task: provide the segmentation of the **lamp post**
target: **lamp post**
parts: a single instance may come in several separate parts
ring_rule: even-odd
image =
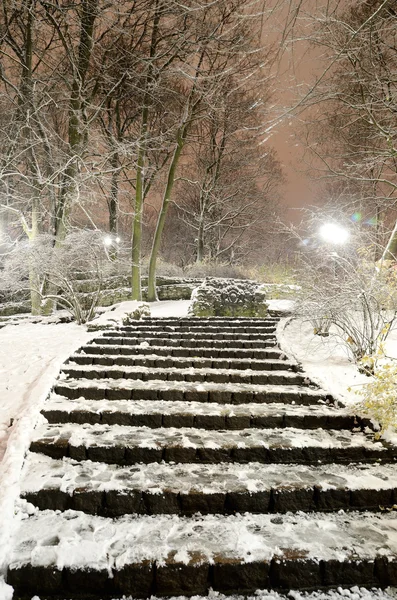
[[[334,222],[327,222],[322,224],[318,232],[320,238],[332,248],[336,246],[341,246],[347,242],[350,236],[350,232],[345,228]],[[321,315],[317,322],[314,331],[315,335],[324,336],[322,337],[329,336],[329,331],[332,321],[328,315]],[[337,275],[337,260],[341,258],[334,248],[329,254],[329,256],[332,260],[333,270],[333,283],[335,284],[338,278]]]

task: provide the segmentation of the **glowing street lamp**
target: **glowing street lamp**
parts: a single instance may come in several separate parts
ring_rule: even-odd
[[[320,228],[319,232],[320,236],[324,241],[337,245],[341,245],[347,242],[347,241],[350,236],[350,232],[343,227],[335,223],[324,223]]]
[[[103,238],[103,242],[105,246],[109,247],[115,244],[119,244],[121,242],[121,238],[118,236],[114,237],[111,235],[107,235]]]

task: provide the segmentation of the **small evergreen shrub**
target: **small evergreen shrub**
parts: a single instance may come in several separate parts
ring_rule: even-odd
[[[205,317],[210,316],[220,316],[263,317],[267,315],[267,305],[265,301],[265,294],[258,289],[258,284],[245,280],[226,279],[206,278],[201,286],[195,289],[192,296],[192,303],[190,307],[189,313],[193,316]]]
[[[133,324],[137,320],[139,320],[145,317],[149,317],[151,316],[149,304],[143,303],[138,306],[135,310],[125,315],[122,320],[123,325],[129,325]]]
[[[397,428],[397,363],[392,364],[387,363],[377,367],[372,381],[364,386],[364,397],[360,406],[363,413],[368,416],[376,420],[380,425],[380,430],[377,434],[378,438],[387,428]]]

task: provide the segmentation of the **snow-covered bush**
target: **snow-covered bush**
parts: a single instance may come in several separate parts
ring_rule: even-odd
[[[215,316],[232,316],[255,317],[264,317],[267,313],[267,305],[265,301],[265,294],[258,289],[258,284],[245,280],[226,279],[206,278],[201,286],[195,289],[192,296],[192,302],[189,311],[191,315],[200,317]]]
[[[9,290],[16,289],[24,289],[34,293],[40,301],[42,311],[47,312],[56,306],[67,310],[79,324],[87,322],[94,317],[95,311],[100,302],[103,286],[105,267],[109,260],[103,242],[103,235],[100,231],[80,230],[68,235],[62,245],[58,247],[54,246],[52,237],[41,235],[32,243],[20,244],[8,258],[4,270],[5,274],[4,281]],[[88,273],[92,286],[91,291],[87,293],[80,291],[81,277]]]
[[[130,325],[134,323],[134,321],[141,319],[145,317],[150,317],[151,314],[149,305],[145,303],[142,303],[133,311],[125,315],[122,320],[123,325]]]
[[[383,265],[377,265],[362,253],[340,256],[335,251],[331,254],[316,255],[316,261],[304,265],[301,275],[302,289],[298,308],[298,312],[312,323],[315,334],[338,336],[348,349],[351,356],[365,372],[372,373],[374,365],[363,364],[363,357],[376,357],[381,346],[396,323],[397,315],[397,280],[396,273]]]

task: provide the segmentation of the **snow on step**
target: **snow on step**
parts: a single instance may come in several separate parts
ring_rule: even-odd
[[[250,596],[244,595],[225,595],[215,591],[211,590],[207,596],[196,596],[194,600],[292,600],[385,600],[396,600],[395,592],[391,590],[384,590],[373,588],[369,590],[362,587],[355,586],[352,588],[347,588],[327,591],[305,592],[300,593],[295,591],[293,596],[290,594],[285,595],[276,591],[256,590],[254,595]],[[186,600],[186,598],[178,596],[175,600]],[[153,600],[162,600],[154,596],[153,596]]]
[[[160,367],[188,368],[225,369],[235,369],[239,370],[247,368],[254,371],[271,370],[300,370],[299,364],[295,361],[286,359],[282,360],[277,358],[256,360],[254,359],[231,359],[223,358],[187,357],[160,357],[155,354],[149,354],[141,356],[100,356],[83,351],[79,353],[73,354],[68,361],[67,365],[71,364],[101,365],[126,365]]]
[[[142,516],[126,516],[115,520],[72,511],[58,513],[49,510],[36,513],[23,521],[15,537],[16,542],[10,559],[10,569],[16,569],[28,564],[37,567],[104,570],[110,573],[132,564],[141,564],[145,561],[163,566],[170,563],[193,566],[239,562],[248,563],[278,561],[314,561],[320,572],[320,562],[371,561],[379,557],[395,559],[397,552],[397,515],[393,513],[383,515],[358,513],[309,515],[304,514],[283,516],[246,514],[235,516],[210,515],[187,518],[172,515]]]
[[[264,427],[302,426],[311,428],[324,426],[328,424],[328,428],[350,428],[362,423],[349,410],[323,404],[308,405],[272,403],[224,404],[192,401],[188,402],[178,401],[169,402],[162,400],[88,400],[83,397],[71,399],[52,393],[45,404],[42,412],[50,422],[75,422],[73,413],[85,413],[90,422],[115,423],[113,415],[129,416],[132,422],[118,424],[158,426],[170,426],[173,420],[166,418],[177,416],[185,426],[208,427],[213,422],[207,417],[214,417],[215,428],[224,429],[235,422],[239,429],[251,426]],[[134,417],[150,416],[150,425],[141,419],[134,423]]]
[[[70,398],[84,396],[89,399],[142,399],[187,400],[233,402],[239,403],[255,401],[311,403],[327,401],[327,396],[325,392],[295,385],[271,385],[231,383],[197,382],[153,380],[149,381],[126,379],[107,379],[95,380],[80,378],[82,379],[64,379],[59,381],[55,388],[55,392]]]
[[[66,424],[57,426],[53,425],[42,425],[36,429],[36,436],[31,445],[31,451],[41,452],[56,458],[67,456],[81,460],[88,459],[98,461],[131,464],[138,462],[158,462],[162,461],[191,462],[199,461],[206,462],[232,461],[239,462],[255,461],[267,463],[276,462],[312,462],[317,460],[346,462],[365,460],[393,460],[393,449],[389,448],[378,441],[373,441],[372,436],[359,432],[326,430],[322,429],[308,430],[291,428],[264,430],[255,428],[240,430],[206,430],[191,428],[164,428],[132,427],[117,425]]]
[[[169,332],[161,330],[157,331],[139,331],[134,329],[130,331],[115,330],[105,331],[100,339],[111,338],[116,338],[120,337],[124,340],[139,338],[152,339],[174,339],[195,341],[193,340],[204,341],[222,340],[225,341],[258,341],[271,339],[275,340],[275,332],[261,333],[243,333],[239,332],[235,333],[225,330],[213,332],[206,331],[202,332],[190,331],[192,332],[181,332],[177,331]]]
[[[265,317],[201,317],[163,318],[145,317],[139,320],[135,320],[134,323],[147,325],[156,324],[178,326],[185,325],[192,326],[213,325],[215,324],[220,325],[243,326],[250,325],[257,326],[266,325],[276,323],[276,324],[280,321],[280,317],[269,315]]]
[[[329,417],[334,415],[344,417],[352,415],[348,408],[338,408],[325,404],[315,404],[307,406],[296,404],[287,405],[280,403],[251,403],[238,405],[198,402],[183,402],[179,401],[169,402],[161,400],[156,401],[144,400],[118,400],[88,400],[83,397],[71,400],[53,392],[44,406],[45,410],[58,410],[62,409],[69,412],[78,408],[100,412],[105,411],[124,411],[133,414],[146,414],[150,413],[167,414],[211,415],[216,416],[220,415],[235,416],[282,416],[286,414],[297,416],[304,416],[308,415]]]
[[[238,464],[221,463],[208,465],[152,463],[143,467],[139,465],[125,467],[89,461],[78,462],[71,459],[56,460],[41,454],[29,453],[23,469],[22,494],[57,488],[70,495],[77,489],[84,486],[84,491],[96,491],[100,492],[138,490],[160,495],[165,491],[184,494],[193,493],[212,494],[232,492],[269,492],[273,489],[313,488],[314,485],[321,490],[392,490],[396,485],[396,469],[394,465],[349,465],[331,464],[316,466],[287,464],[283,465],[264,465],[260,463]]]
[[[157,368],[141,366],[129,366],[83,365],[75,365],[69,364],[63,367],[62,372],[69,377],[79,377],[95,379],[120,379],[140,379],[146,381],[150,380],[189,381],[211,381],[262,384],[302,384],[308,380],[301,374],[289,371],[256,371],[249,369],[242,370],[230,369],[202,369],[193,367],[187,368]]]
[[[265,324],[258,325],[252,324],[251,325],[245,324],[235,328],[233,323],[228,325],[214,324],[203,325],[199,323],[191,325],[169,325],[161,324],[151,325],[141,323],[131,326],[120,326],[108,331],[129,332],[166,332],[181,333],[194,332],[223,333],[223,332],[236,334],[252,333],[256,334],[269,333],[273,333],[277,327],[277,323]]]
[[[159,346],[155,344],[152,345],[147,342],[143,342],[129,345],[123,345],[119,343],[105,344],[100,343],[101,338],[96,342],[82,346],[79,353],[83,354],[88,353],[94,354],[117,355],[157,355],[171,357],[206,357],[217,358],[222,357],[247,359],[254,358],[258,359],[265,358],[280,358],[285,357],[285,353],[275,346],[262,348],[242,348],[241,346],[233,348],[227,348],[224,344],[220,347],[196,346],[190,347],[178,345],[178,342],[172,346],[164,345]]]
[[[263,336],[259,339],[240,339],[236,337],[232,339],[224,339],[220,336],[214,336],[214,338],[193,338],[188,335],[185,339],[175,335],[170,337],[158,336],[114,336],[95,338],[91,343],[98,343],[102,345],[113,345],[117,344],[126,345],[137,345],[143,342],[144,344],[156,346],[179,346],[189,348],[203,347],[234,348],[256,348],[261,349],[274,346],[276,342],[275,336],[266,340]]]

